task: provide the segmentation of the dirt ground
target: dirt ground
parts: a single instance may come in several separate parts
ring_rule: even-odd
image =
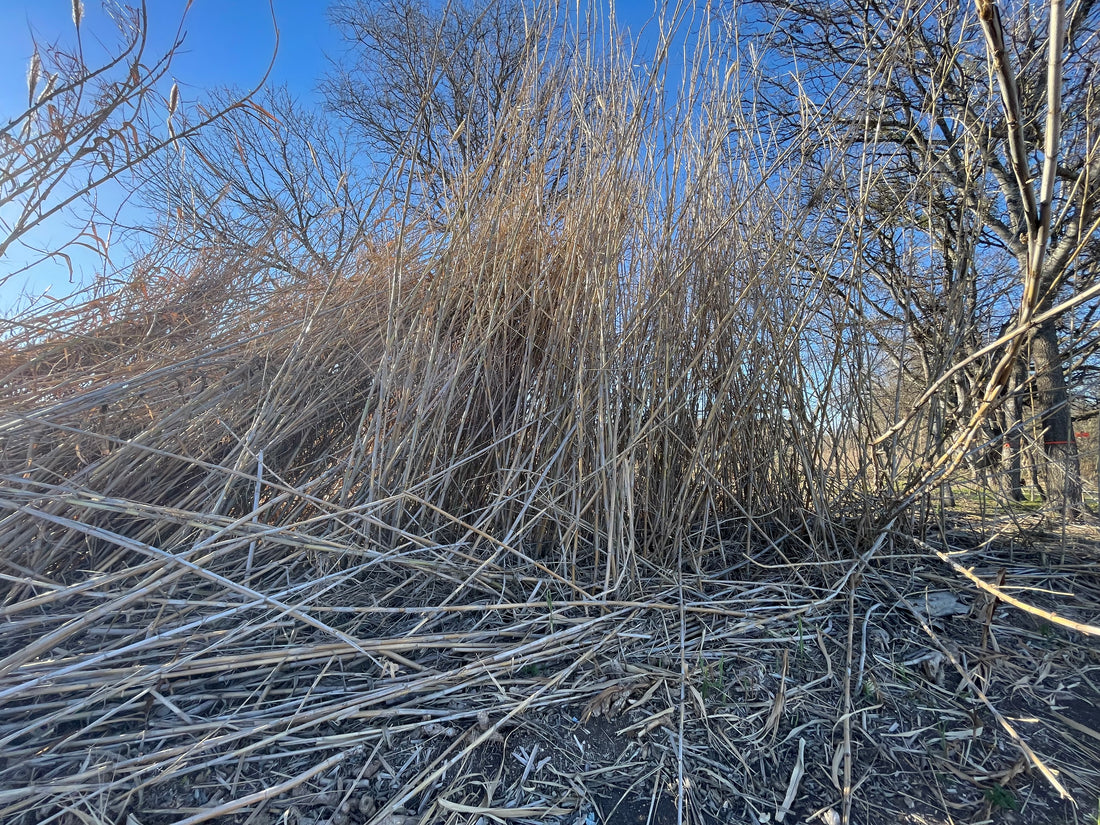
[[[1100,644],[1072,624],[1100,625],[1100,542],[1093,527],[1066,536],[1036,532],[984,544],[964,526],[916,543],[890,538],[861,566],[789,569],[728,553],[729,567],[661,580],[632,599],[598,604],[566,599],[517,569],[499,602],[470,597],[433,613],[394,591],[361,609],[363,581],[343,581],[309,603],[328,623],[365,645],[365,655],[278,612],[256,610],[243,634],[239,616],[221,623],[219,597],[171,594],[149,603],[192,629],[177,636],[161,630],[147,649],[111,636],[120,615],[106,615],[80,635],[8,672],[0,688],[17,697],[2,715],[6,756],[0,762],[0,821],[138,825],[211,821],[249,825],[414,825],[542,822],[566,825],[739,825],[743,823],[1020,823],[1096,823],[1100,804]],[[950,560],[1033,608],[1031,612],[989,597],[951,566]],[[16,655],[28,642],[9,632],[4,654]]]

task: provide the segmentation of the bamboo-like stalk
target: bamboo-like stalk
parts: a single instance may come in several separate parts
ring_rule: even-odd
[[[808,267],[802,251],[822,233],[805,205],[796,148],[777,148],[738,100],[762,65],[730,72],[719,42],[700,38],[679,91],[666,81],[674,38],[665,30],[659,57],[582,28],[533,61],[495,126],[501,137],[448,186],[446,225],[409,202],[387,203],[376,234],[339,267],[281,281],[238,250],[154,251],[175,265],[144,291],[125,284],[72,305],[10,319],[0,346],[0,700],[0,821],[177,817],[187,822],[271,812],[287,819],[295,802],[323,794],[333,813],[357,793],[376,825],[405,805],[425,816],[581,810],[589,776],[567,738],[555,733],[557,787],[531,754],[503,797],[464,776],[492,772],[474,763],[499,746],[509,764],[528,721],[566,710],[568,723],[624,713],[609,726],[628,762],[651,749],[653,807],[673,793],[689,813],[698,782],[744,802],[808,815],[836,723],[844,733],[844,816],[855,807],[864,758],[858,733],[876,725],[860,686],[890,686],[902,665],[866,639],[879,592],[925,587],[928,553],[909,544],[882,504],[865,440],[878,386],[866,361],[874,333],[828,278],[851,263],[835,238]],[[795,746],[800,757],[786,793],[751,776],[750,762],[777,759]],[[969,713],[968,698],[932,691],[926,699],[945,712]],[[841,173],[847,134],[828,133]],[[862,616],[863,642],[855,675],[855,632]],[[1100,599],[1085,582],[1081,610]],[[715,20],[678,21],[707,33]],[[848,628],[839,650],[828,634]],[[909,625],[890,626],[907,645]]]

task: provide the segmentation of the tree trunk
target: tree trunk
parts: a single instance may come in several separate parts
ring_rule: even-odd
[[[1069,518],[1077,517],[1082,512],[1082,489],[1079,458],[1074,438],[1068,392],[1055,324],[1049,319],[1036,330],[1031,341],[1031,351],[1036,373],[1036,386],[1041,410],[1042,434],[1046,459],[1046,482],[1047,508],[1053,513]]]
[[[1023,501],[1022,463],[1021,456],[1023,426],[1023,409],[1021,389],[1026,380],[1026,365],[1022,359],[1018,359],[1010,385],[1010,396],[1006,401],[1002,409],[1004,425],[1003,429],[1004,469],[1003,482],[1006,494],[1012,501]]]

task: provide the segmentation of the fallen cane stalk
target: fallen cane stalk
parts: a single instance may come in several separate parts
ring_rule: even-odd
[[[885,581],[886,586],[892,591],[899,603],[904,605],[943,655],[955,668],[960,675],[963,682],[987,708],[1032,765],[1036,767],[1063,799],[1073,799],[1068,791],[1055,775],[1029,746],[1006,718],[997,710],[981,688],[977,685],[955,655],[939,639],[922,614],[889,582]]]
[[[854,657],[855,595],[856,580],[853,579],[849,587],[846,670],[844,684],[845,712],[843,722],[843,764],[844,776],[842,790],[842,823],[846,825],[850,824],[852,781],[851,719],[853,712],[851,689]]]
[[[789,812],[797,796],[801,780],[805,772],[804,765],[805,738],[800,737],[798,754],[796,762],[792,770],[785,797],[775,817],[777,822],[782,823]]]
[[[174,825],[193,825],[226,815],[245,807],[271,799],[291,790],[315,776],[324,772],[344,759],[347,755],[347,751],[336,754],[307,771],[280,784],[209,809],[179,821]]]
[[[971,568],[965,568],[945,553],[917,540],[919,544],[933,551],[939,558],[982,590],[1005,602],[1033,615],[1038,616],[1054,624],[1074,630],[1087,635],[1100,636],[1100,627],[1063,618],[1052,612],[1044,610],[1017,599],[998,587],[983,580],[975,574]]]

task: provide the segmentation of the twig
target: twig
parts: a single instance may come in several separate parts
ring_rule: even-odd
[[[328,770],[346,758],[348,752],[341,752],[330,757],[307,771],[280,784],[234,800],[177,821],[174,825],[196,825],[214,818],[227,815],[242,808],[274,798],[291,790],[314,777]]]

